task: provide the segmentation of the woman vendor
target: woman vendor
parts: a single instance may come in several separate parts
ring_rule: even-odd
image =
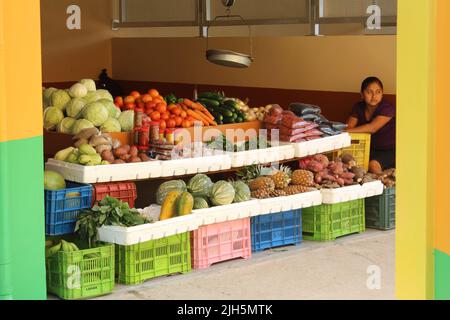
[[[361,88],[362,101],[355,105],[347,122],[348,127],[347,132],[352,133],[371,133],[371,143],[369,172],[376,173],[380,173],[385,169],[395,168],[396,152],[396,108],[383,98],[383,85],[380,79],[373,77],[369,77],[363,81]]]

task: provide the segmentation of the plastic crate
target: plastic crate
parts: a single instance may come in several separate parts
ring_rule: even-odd
[[[256,252],[271,248],[289,245],[297,245],[301,243],[302,237],[301,215],[303,211],[299,210],[292,210],[294,211],[289,211],[259,216],[251,218],[251,228],[252,248],[252,252]]]
[[[302,214],[303,240],[326,241],[334,240],[338,237],[355,233],[363,233],[365,230],[365,203],[363,198],[358,200],[335,204],[326,204],[319,206],[308,208],[303,210]]]
[[[93,204],[98,202],[105,198],[106,196],[110,196],[129,204],[130,208],[134,208],[135,204],[135,201],[137,197],[137,191],[135,183],[127,182],[122,182],[124,183],[118,182],[120,183],[107,183],[95,184],[93,185],[94,189],[93,196]]]
[[[191,269],[189,232],[187,232],[160,239],[148,241],[133,245],[127,246],[116,245],[116,252],[117,258],[116,271],[118,282],[123,284],[132,285],[141,283],[145,281],[159,276],[163,276],[176,273],[188,273]]]
[[[343,154],[344,153],[348,153],[352,154],[356,161],[358,165],[363,167],[367,171],[369,167],[370,158],[371,138],[371,134],[365,133],[350,133],[351,139],[351,146],[347,148],[342,149],[333,154],[334,158]]]
[[[365,209],[366,227],[371,228],[383,230],[390,230],[395,228],[395,213],[396,191],[395,187],[386,189],[382,195],[365,199]]]
[[[71,252],[60,252],[46,259],[47,279],[47,288],[50,293],[54,294],[63,299],[69,300],[84,299],[103,295],[111,293],[114,289],[115,284],[114,279],[114,245],[107,245],[101,247]]]
[[[242,219],[209,225],[204,226],[191,233],[191,245],[192,263],[194,269],[202,269],[210,267],[212,264],[237,258],[242,258],[246,259],[251,257],[250,217]]]
[[[66,182],[66,189],[56,191],[46,190],[45,193],[45,214],[46,234],[51,236],[54,235],[58,235],[69,234],[74,232],[76,222],[79,215],[83,209],[91,208],[92,202],[92,185],[81,184],[70,182]]]

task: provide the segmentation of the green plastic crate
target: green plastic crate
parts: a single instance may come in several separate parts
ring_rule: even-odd
[[[386,189],[382,195],[365,199],[365,203],[366,227],[371,228],[382,230],[390,230],[395,228],[395,208],[396,196],[395,187]]]
[[[111,293],[114,289],[115,284],[114,269],[114,245],[107,245],[101,247],[71,252],[60,252],[46,259],[47,279],[47,284],[48,292],[54,294],[63,299],[67,300],[86,299]]]
[[[331,241],[341,236],[356,233],[363,233],[365,230],[365,206],[364,199],[360,199],[353,201],[331,205],[327,204],[314,207],[303,209],[302,221],[303,225],[303,236],[305,240],[322,241]]]
[[[125,246],[117,245],[116,248],[117,262],[116,267],[117,279],[119,283],[130,285],[138,284],[150,279],[161,276],[177,273],[188,273],[191,269],[190,238],[189,232],[149,241],[134,245]]]

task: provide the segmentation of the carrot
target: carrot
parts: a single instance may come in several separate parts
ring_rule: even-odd
[[[192,107],[194,103],[192,100],[188,99],[184,99],[183,102],[187,107],[192,108]]]
[[[218,124],[214,121],[210,119],[203,113],[201,111],[195,110],[194,112],[198,114],[204,121],[207,121],[208,125],[216,125]]]
[[[192,116],[195,120],[198,120],[202,122],[203,124],[208,125],[208,122],[205,120],[204,120],[202,116],[201,116],[197,113],[189,109],[186,110],[188,111],[186,111],[188,115]]]
[[[205,115],[209,118],[214,121],[215,119],[213,115],[205,108],[203,109],[205,110],[202,110]]]

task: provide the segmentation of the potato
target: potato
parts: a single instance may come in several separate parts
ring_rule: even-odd
[[[129,153],[131,148],[130,145],[126,145],[122,146],[124,147],[127,153]]]
[[[125,164],[125,161],[121,160],[122,159],[119,159],[115,160],[111,163],[114,164]]]
[[[80,139],[84,139],[89,140],[92,136],[97,135],[99,134],[99,130],[97,128],[93,127],[93,128],[84,129],[82,130],[76,135],[73,138],[74,141]]]
[[[129,163],[135,163],[142,162],[142,161],[139,157],[135,156],[136,157],[130,157],[128,160]]]
[[[124,161],[128,161],[131,157],[131,155],[127,153],[119,157],[120,159]]]
[[[98,154],[102,154],[105,151],[110,151],[112,150],[112,146],[110,145],[98,145],[100,146],[96,146],[95,149],[96,150]]]
[[[101,154],[102,160],[105,160],[111,163],[112,162],[114,162],[114,157],[113,153],[109,150],[104,150]]]
[[[144,153],[140,153],[142,154],[139,154],[139,158],[144,162],[147,162],[152,160]]]
[[[138,148],[136,146],[132,146],[130,149],[129,154],[133,157],[137,157],[138,155]]]
[[[113,153],[115,157],[119,158],[127,154],[128,152],[128,150],[124,147],[126,146],[121,146],[123,147],[120,147],[114,150]]]

